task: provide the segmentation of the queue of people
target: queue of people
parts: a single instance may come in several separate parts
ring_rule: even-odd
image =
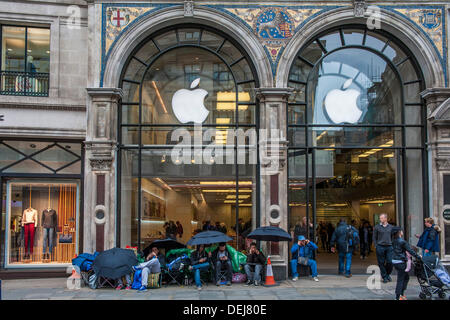
[[[415,235],[418,239],[417,247],[422,248],[422,255],[417,254],[404,238],[403,230],[389,222],[389,216],[384,213],[380,215],[380,222],[372,227],[368,221],[362,221],[358,230],[354,223],[348,224],[345,219],[341,219],[332,234],[328,237],[328,224],[319,223],[320,237],[323,249],[338,254],[338,274],[347,277],[351,277],[352,258],[360,246],[361,260],[370,254],[373,242],[383,283],[392,282],[391,274],[395,269],[397,273],[396,300],[406,300],[405,291],[408,286],[410,265],[408,263],[409,255],[418,258],[439,252],[439,237],[441,231],[432,218],[426,218],[424,222],[425,226],[423,233]],[[197,289],[202,290],[201,272],[212,272],[216,286],[219,286],[224,279],[227,286],[232,286],[233,271],[231,254],[227,248],[226,243],[220,243],[214,251],[207,251],[205,245],[198,245],[191,255],[189,268],[192,272]],[[290,265],[292,273],[292,280],[297,282],[299,275],[299,268],[307,267],[310,271],[312,280],[319,282],[316,254],[319,246],[309,239],[313,236],[307,231],[312,229],[307,227],[307,222],[305,218],[301,223],[297,225],[295,241],[291,248],[291,256]],[[153,247],[143,262],[133,267],[134,279],[129,275],[125,276],[126,284],[119,278],[117,290],[130,290],[138,280],[139,291],[145,291],[149,275],[161,272],[161,266],[166,265],[165,256],[159,252],[158,247]],[[243,266],[246,276],[246,286],[254,285],[260,286],[266,262],[266,257],[258,248],[256,243],[252,242],[246,250],[246,262]],[[208,221],[204,221],[203,230],[223,230],[225,226],[218,222],[214,226]],[[169,235],[173,233],[180,234],[180,225],[177,220],[177,224],[169,222],[167,226]]]

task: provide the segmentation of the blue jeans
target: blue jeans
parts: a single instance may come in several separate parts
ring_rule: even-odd
[[[44,228],[43,241],[43,253],[45,254],[47,250],[47,242],[48,240],[49,253],[52,253],[53,248],[54,244],[53,245],[54,232],[54,228]]]
[[[344,263],[345,265],[345,273],[346,275],[350,275],[351,273],[352,253],[351,251],[346,253],[342,252],[339,252],[339,273],[343,273],[344,271]]]
[[[308,259],[308,266],[311,267],[312,277],[317,277],[318,274],[317,269],[317,265],[316,261],[312,259]],[[293,259],[292,261],[291,259],[291,266],[293,277],[298,277],[297,267],[298,263],[298,261],[297,259]]]
[[[200,271],[203,270],[208,270],[210,265],[208,264],[210,263],[206,262],[204,263],[200,263],[192,266],[192,267],[194,271],[194,277],[197,288],[202,286],[200,275]]]
[[[261,280],[261,271],[263,267],[261,264],[258,264],[254,265],[254,273],[252,270],[251,265],[245,264],[244,267],[245,273],[246,271],[247,279],[250,281],[256,281],[260,282]]]

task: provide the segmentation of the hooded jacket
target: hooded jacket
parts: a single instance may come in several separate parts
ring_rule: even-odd
[[[439,252],[440,250],[439,239],[439,234],[441,231],[440,227],[434,224],[430,227],[427,227],[421,235],[417,244],[417,247],[428,250],[431,252]]]

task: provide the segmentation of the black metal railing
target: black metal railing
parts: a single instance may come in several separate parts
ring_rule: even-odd
[[[0,71],[0,95],[11,95],[34,96],[48,96],[49,88],[49,73],[29,72],[3,71]]]

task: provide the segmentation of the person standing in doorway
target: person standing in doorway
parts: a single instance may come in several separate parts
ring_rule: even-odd
[[[332,236],[330,244],[332,252],[335,253],[335,244],[337,244],[337,248],[339,255],[339,273],[340,275],[344,274],[344,268],[345,270],[345,275],[348,279],[352,276],[351,271],[351,267],[353,251],[356,250],[357,245],[359,242],[359,238],[358,231],[351,225],[347,225],[346,221],[342,218],[339,223],[338,226]]]
[[[393,226],[388,223],[388,217],[386,213],[382,213],[380,216],[380,223],[375,226],[373,234],[373,242],[375,246],[377,259],[380,270],[383,283],[386,283],[392,281],[390,275],[393,269],[392,262],[393,249],[392,246],[393,235],[392,232]]]

